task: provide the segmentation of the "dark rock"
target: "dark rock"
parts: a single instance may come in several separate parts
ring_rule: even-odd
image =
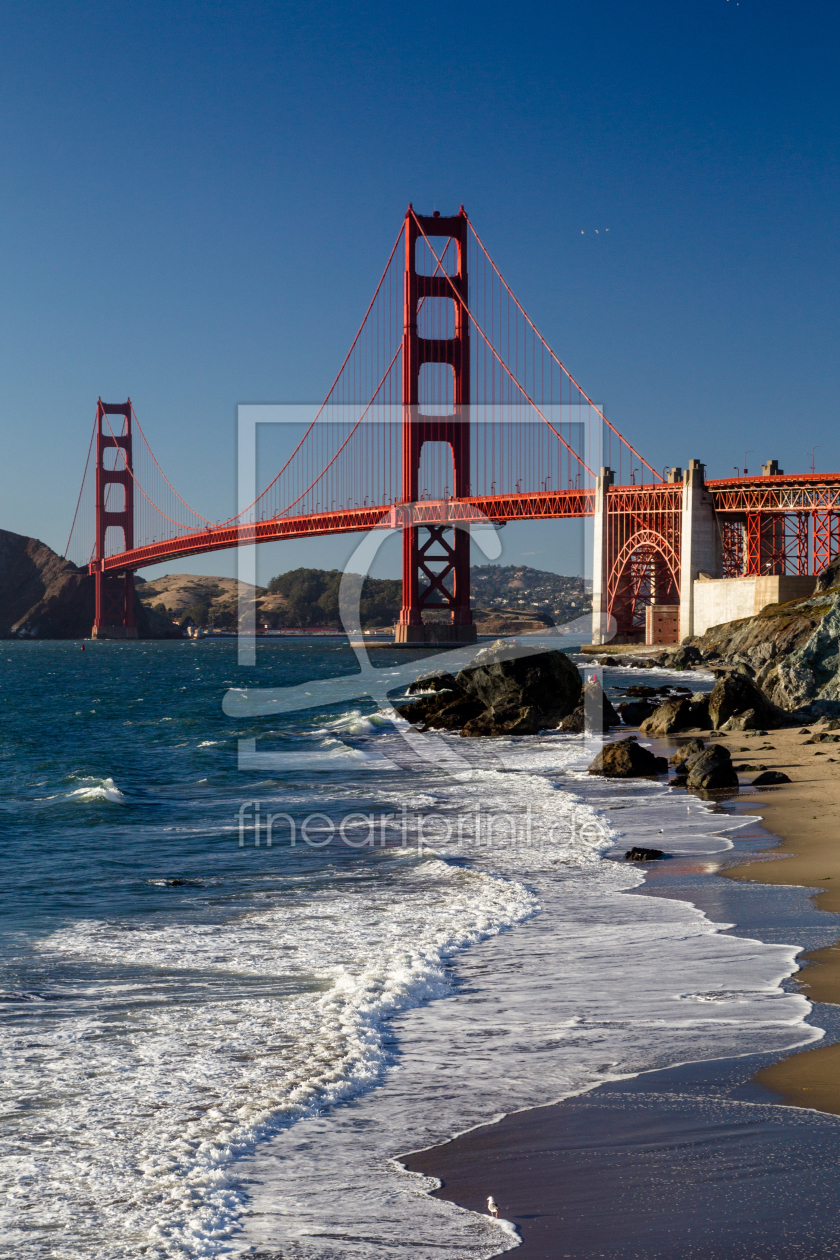
[[[648,697],[657,694],[656,689],[650,686],[644,685],[632,685],[623,690],[626,696],[637,697]]]
[[[584,706],[580,705],[570,714],[565,717],[560,724],[558,730],[563,733],[572,733],[579,734],[584,732],[586,728],[586,712]]]
[[[840,585],[840,558],[836,558],[818,575],[815,593],[821,593],[826,592]]]
[[[538,729],[554,729],[581,703],[582,681],[579,671],[567,656],[557,650],[536,648],[524,653],[521,647],[514,649],[517,655],[511,655],[511,648],[503,643],[496,643],[478,654],[474,665],[459,672],[455,683],[468,697],[480,701],[485,709],[496,708],[534,709]]]
[[[763,773],[759,774],[757,778],[752,781],[752,786],[756,787],[761,786],[787,783],[791,782],[790,778],[783,772],[774,770],[768,770]]]
[[[624,702],[618,706],[618,713],[625,724],[629,726],[638,726],[654,713],[654,706],[645,700]]]
[[[640,861],[645,862],[659,860],[665,856],[664,852],[655,848],[649,848],[636,846],[625,852],[624,861]]]
[[[460,690],[453,675],[444,671],[439,671],[420,676],[407,687],[407,694],[447,691],[458,693]]]
[[[752,710],[754,727],[777,727],[787,722],[787,715],[773,704],[753,681],[740,672],[730,672],[717,680],[709,698],[709,717],[713,729],[718,730],[731,718]]]
[[[669,786],[676,787],[685,787],[687,784],[687,775],[681,773],[676,775],[669,780]]]
[[[535,734],[544,727],[541,712],[532,706],[520,706],[513,704],[498,704],[482,711],[466,723],[461,731],[463,737],[515,735],[526,735]]]
[[[692,645],[686,645],[666,654],[663,664],[666,669],[682,670],[702,661],[702,655],[698,648]]]
[[[691,727],[699,729],[707,729],[710,727],[709,704],[709,693],[701,692],[696,692],[691,695],[692,720]]]
[[[597,679],[591,679],[584,687],[583,697],[584,702],[562,720],[558,729],[565,733],[581,733],[585,731],[605,733],[615,726],[620,724],[620,717],[604,694]]]
[[[754,709],[748,709],[742,713],[730,717],[719,729],[724,732],[753,731],[757,729],[760,725],[756,713]]]
[[[410,722],[414,724],[427,721],[435,714],[450,706],[453,702],[467,699],[457,686],[453,691],[440,691],[432,695],[424,696],[408,704],[395,706],[398,713]]]
[[[729,751],[721,745],[715,744],[707,747],[700,753],[691,757],[685,764],[688,788],[711,790],[738,787],[738,776],[732,765]]]
[[[645,777],[667,772],[667,762],[665,758],[656,756],[631,738],[605,744],[588,769],[588,773],[612,777]]]
[[[444,706],[433,711],[425,719],[425,729],[459,730],[469,722],[485,712],[480,702],[466,697],[459,697]]]
[[[679,730],[689,729],[694,723],[694,707],[689,700],[684,697],[675,697],[667,700],[654,711],[652,715],[643,721],[640,728],[642,733],[657,736],[663,736]]]
[[[699,738],[692,738],[681,745],[679,749],[669,758],[669,762],[675,767],[681,767],[693,757],[705,751],[705,744],[703,740]]]

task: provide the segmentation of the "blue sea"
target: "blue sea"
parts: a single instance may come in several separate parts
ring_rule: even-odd
[[[742,822],[652,781],[608,784],[586,776],[592,741],[558,733],[495,741],[418,735],[388,707],[362,695],[292,713],[232,719],[221,706],[231,689],[291,686],[358,673],[356,657],[343,639],[302,639],[259,644],[256,667],[238,666],[235,641],[4,643],[0,649],[0,832],[4,875],[0,1041],[2,1056],[2,1255],[29,1258],[111,1258],[264,1255],[289,1259],[490,1257],[518,1245],[511,1226],[428,1197],[432,1183],[404,1171],[397,1158],[507,1113],[581,1093],[596,1084],[673,1063],[791,1047],[818,1037],[805,998],[780,986],[795,969],[796,944],[766,944],[727,932],[688,901],[625,895],[645,877],[615,858],[636,842],[690,855],[712,872]],[[375,663],[391,678],[394,699],[405,692],[406,654],[379,649]],[[609,674],[607,683],[640,681],[633,670]]]

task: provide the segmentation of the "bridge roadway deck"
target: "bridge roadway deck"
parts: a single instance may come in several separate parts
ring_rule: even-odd
[[[248,524],[227,523],[141,546],[90,564],[89,571],[118,572],[131,571],[170,560],[249,545],[316,536],[360,532],[380,528],[401,529],[408,525],[445,524],[459,521],[479,524],[483,519],[498,524],[515,520],[572,519],[594,515],[595,491],[582,489],[419,502],[412,505],[377,505],[295,516],[284,516]],[[775,475],[771,476],[727,478],[705,482],[719,513],[840,512],[840,474]],[[648,508],[660,492],[673,493],[672,483],[615,487],[610,493],[636,497]]]
[[[316,536],[366,531],[379,528],[400,529],[412,525],[492,522],[496,524],[519,519],[581,518],[594,513],[594,490],[571,490],[567,491],[420,502],[412,505],[379,505],[297,516],[285,516],[248,524],[230,523],[184,534],[174,539],[156,542],[107,557],[100,565],[103,572],[128,571],[188,556],[256,544]],[[95,561],[89,565],[89,572],[95,572],[99,565]]]

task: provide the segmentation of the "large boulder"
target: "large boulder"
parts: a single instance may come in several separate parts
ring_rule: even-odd
[[[409,685],[407,689],[407,695],[422,694],[432,692],[455,692],[459,690],[454,676],[450,673],[443,671],[434,671],[434,672],[422,675]]]
[[[723,745],[713,744],[689,758],[684,764],[684,768],[687,772],[686,786],[691,789],[714,790],[729,788],[738,788],[739,784],[738,776],[732,765],[730,752]]]
[[[762,786],[779,785],[791,782],[791,779],[784,772],[773,770],[769,770],[760,774],[752,782],[752,786],[757,787]]]
[[[395,706],[398,713],[412,724],[419,724],[428,729],[459,730],[473,718],[485,711],[481,702],[466,695],[451,676],[443,675],[442,678],[450,682],[451,686],[441,686],[431,694],[424,695],[408,704]],[[422,689],[419,683],[411,684],[409,692],[427,691],[429,687],[429,680],[424,678]]]
[[[534,709],[538,729],[554,729],[581,703],[582,677],[569,657],[557,650],[533,648],[526,652],[520,647],[513,648],[501,641],[478,653],[473,665],[460,671],[456,678],[456,684],[467,697],[481,702],[484,709]]]
[[[462,737],[520,735],[537,734],[543,727],[540,712],[533,706],[521,706],[501,703],[483,710],[477,715],[468,720],[461,731]]]
[[[667,772],[667,760],[663,757],[657,757],[648,749],[641,746],[632,738],[622,740],[605,744],[588,768],[588,773],[608,777],[647,777]]]
[[[618,712],[623,723],[628,726],[639,726],[656,711],[653,706],[646,700],[632,700],[618,705]]]
[[[754,682],[744,672],[732,671],[717,679],[709,699],[709,717],[712,728],[718,731],[733,717],[753,711],[754,729],[777,727],[786,723],[786,714],[774,705]]]
[[[581,698],[583,702],[564,718],[559,727],[562,732],[582,733],[586,730],[605,733],[611,728],[620,724],[621,718],[605,694],[598,679],[593,677],[585,684]]]
[[[689,644],[677,648],[664,656],[663,663],[665,668],[681,671],[688,668],[702,660],[702,654],[696,646]]]
[[[664,736],[673,732],[688,729],[695,724],[695,709],[688,697],[680,696],[666,700],[647,718],[640,724],[642,733],[657,736]]]
[[[669,758],[669,762],[674,767],[677,772],[681,772],[687,763],[692,759],[700,755],[705,749],[705,743],[703,739],[697,738],[692,738],[687,741]]]
[[[690,729],[710,729],[709,702],[709,693],[701,692],[696,692],[691,695],[690,700],[692,708],[692,720]]]

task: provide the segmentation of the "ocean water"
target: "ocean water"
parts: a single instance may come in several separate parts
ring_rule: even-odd
[[[605,784],[584,774],[593,751],[582,738],[557,734],[484,742],[443,735],[425,739],[365,697],[278,717],[232,720],[221,707],[229,688],[294,685],[357,672],[355,658],[341,641],[301,640],[260,646],[256,668],[238,668],[235,643],[7,643],[2,646],[0,837],[5,878],[0,1025],[2,1063],[1,1252],[18,1257],[168,1257],[258,1254],[285,1258],[491,1256],[517,1245],[512,1227],[427,1197],[430,1184],[403,1171],[396,1158],[510,1111],[583,1092],[598,1083],[669,1064],[791,1047],[819,1037],[804,999],[779,987],[796,968],[796,944],[765,944],[721,930],[688,901],[625,896],[644,876],[614,858],[633,843],[647,843],[712,864],[739,823],[656,783]],[[405,667],[404,655],[378,652],[383,669]]]

